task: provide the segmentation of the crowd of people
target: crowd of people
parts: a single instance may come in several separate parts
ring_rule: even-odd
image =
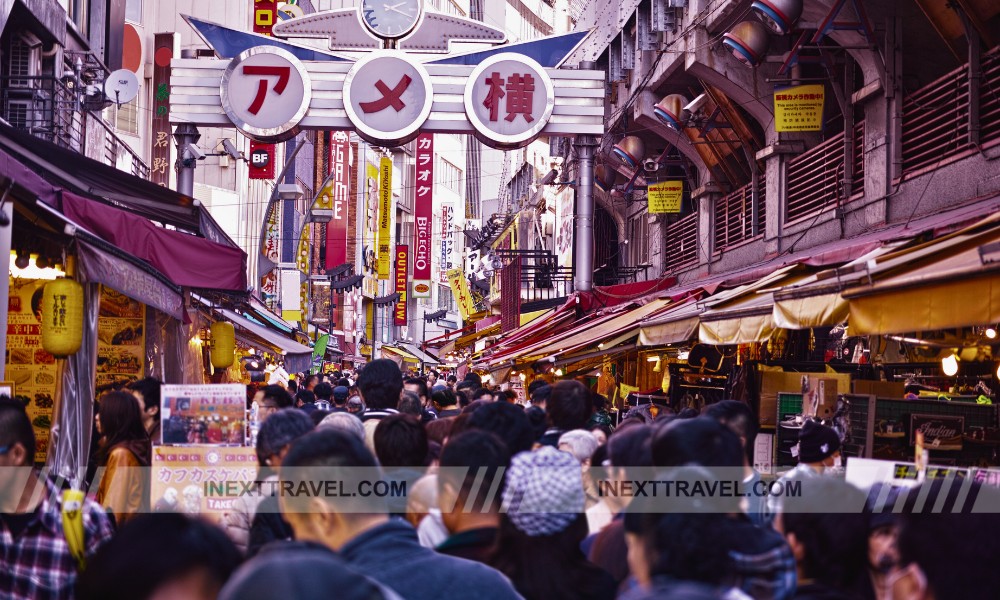
[[[799,465],[779,481],[802,481],[803,496],[680,496],[664,511],[659,498],[601,493],[594,479],[632,484],[655,472],[658,482],[718,479],[718,469],[737,470],[746,489],[762,479],[751,466],[758,423],[748,405],[734,401],[717,402],[698,413],[635,415],[614,424],[604,399],[576,380],[531,382],[525,407],[511,394],[486,388],[474,373],[462,378],[406,377],[392,360],[374,360],[357,373],[302,377],[294,386],[269,385],[247,392],[256,423],[257,481],[329,480],[329,473],[358,469],[408,481],[405,498],[279,493],[239,496],[218,523],[182,514],[150,510],[144,481],[114,475],[118,466],[149,466],[150,436],[158,426],[158,392],[148,380],[100,397],[94,463],[106,469],[86,500],[74,502],[52,481],[31,470],[36,440],[24,406],[0,397],[0,598],[27,599],[68,598],[114,600],[313,598],[383,599],[680,599],[982,599],[998,597],[1000,571],[991,564],[1000,553],[1000,503],[995,489],[970,481],[930,480],[914,488],[875,487],[865,491],[843,481],[837,432],[808,420],[799,434]],[[80,532],[67,525],[66,513],[83,516]]]

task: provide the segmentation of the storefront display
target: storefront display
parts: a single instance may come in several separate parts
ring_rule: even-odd
[[[246,386],[241,384],[209,384],[205,385],[163,385],[161,391],[161,419],[162,427],[161,442],[165,445],[208,444],[217,445],[244,445],[246,441]]]
[[[100,389],[111,384],[124,383],[144,377],[145,335],[144,331],[146,312],[145,305],[103,285],[102,285],[98,325],[97,366],[96,387]]]

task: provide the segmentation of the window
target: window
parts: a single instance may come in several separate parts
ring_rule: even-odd
[[[118,106],[115,110],[115,127],[118,131],[134,135],[138,135],[139,130],[138,119],[138,96],[130,102]]]
[[[125,13],[125,19],[131,23],[140,24],[142,23],[142,11],[143,5],[142,0],[126,0]]]
[[[90,0],[68,0],[67,7],[67,12],[70,19],[76,27],[79,32],[85,35],[89,35],[89,6]]]
[[[460,187],[462,176],[462,171],[456,166],[444,159],[438,158],[436,167],[436,171],[434,175],[435,181],[457,193],[460,192]]]
[[[450,286],[438,285],[438,309],[445,309],[450,312],[454,312],[456,307],[455,302]]]
[[[629,263],[633,266],[637,266],[649,261],[648,231],[648,224],[647,213],[643,212],[630,219],[628,225],[628,231],[629,251],[628,249]]]

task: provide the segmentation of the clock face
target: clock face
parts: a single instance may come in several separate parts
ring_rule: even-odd
[[[363,0],[361,7],[361,15],[363,23],[377,36],[390,39],[401,38],[413,30],[421,16],[422,0]]]

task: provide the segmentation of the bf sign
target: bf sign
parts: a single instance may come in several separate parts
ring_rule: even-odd
[[[251,163],[253,167],[260,169],[266,168],[270,162],[270,152],[264,148],[256,148],[251,154]]]
[[[251,140],[250,144],[249,161],[249,178],[268,180],[273,179],[275,174],[274,159],[275,145]]]
[[[231,61],[223,75],[221,86],[221,98],[223,109],[235,125],[250,136],[261,141],[282,141],[294,137],[311,101],[311,82],[308,74],[301,62],[289,52],[280,48],[268,46],[258,46],[244,51]]]

